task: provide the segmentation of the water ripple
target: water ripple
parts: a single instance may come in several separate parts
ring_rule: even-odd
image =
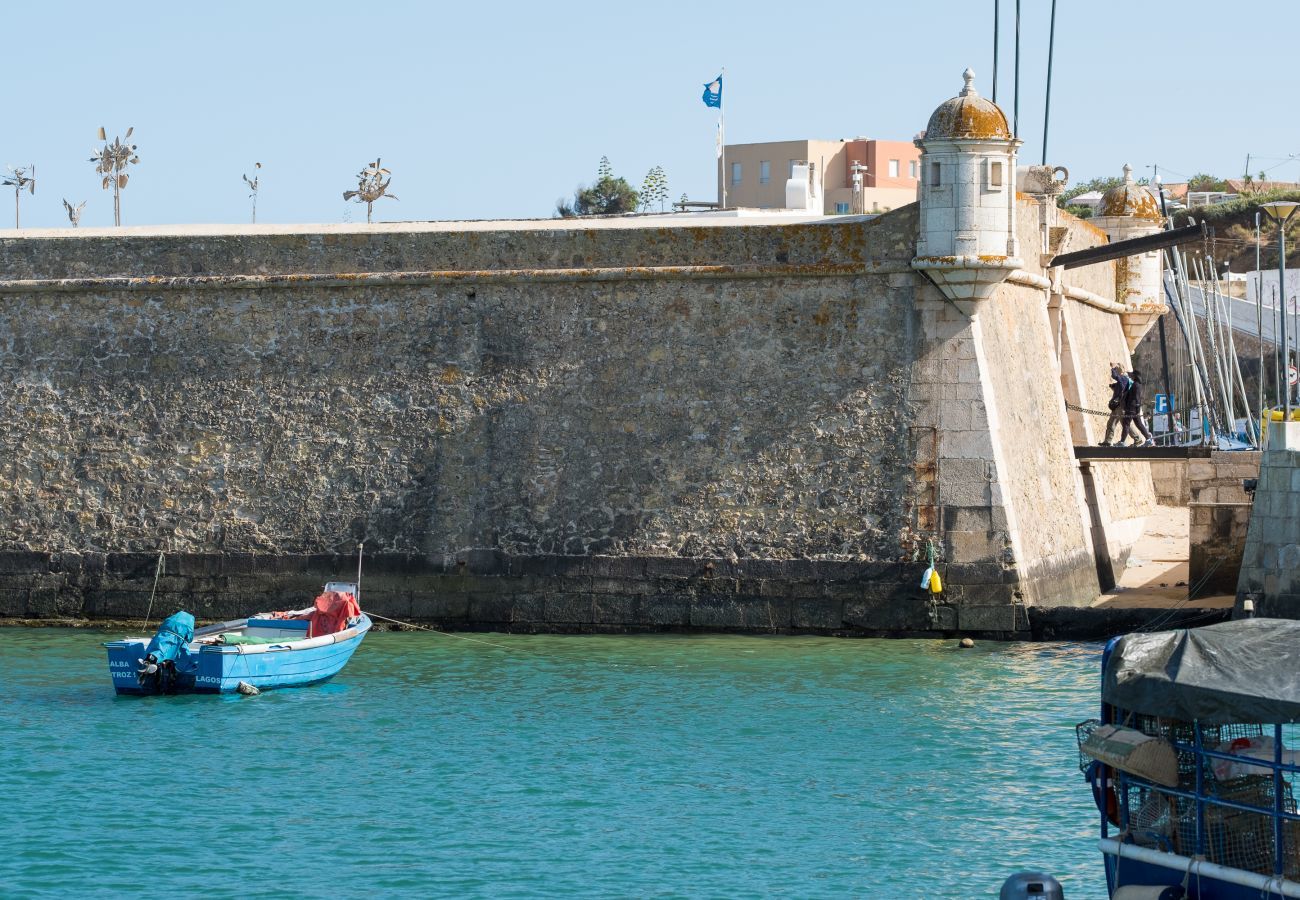
[[[163,884],[168,893],[220,896],[357,896],[364,894],[518,897],[550,895],[677,897],[791,896],[993,897],[1007,874],[1031,866],[1055,873],[1072,899],[1105,896],[1089,795],[1074,765],[1073,724],[1094,712],[1098,645],[985,644],[959,653],[947,642],[700,636],[624,637],[490,636],[504,650],[421,633],[373,633],[340,677],[326,686],[241,697],[117,698],[112,693],[97,632],[11,629],[0,643],[0,706],[6,734],[0,749],[0,787],[8,801],[0,821],[0,883],[6,896],[141,894]]]

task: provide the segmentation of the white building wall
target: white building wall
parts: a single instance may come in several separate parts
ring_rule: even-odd
[[[1277,268],[1260,272],[1247,272],[1246,297],[1250,303],[1254,304],[1262,281],[1262,294],[1264,307],[1273,307],[1279,281]],[[1286,276],[1286,287],[1285,296],[1288,302],[1300,297],[1300,248],[1296,249],[1294,266],[1288,265]]]

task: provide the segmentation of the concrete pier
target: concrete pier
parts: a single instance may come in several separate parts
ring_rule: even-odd
[[[1238,609],[1249,598],[1258,617],[1300,618],[1300,422],[1272,422],[1269,426],[1253,504],[1237,588]]]

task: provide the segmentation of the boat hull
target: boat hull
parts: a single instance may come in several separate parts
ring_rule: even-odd
[[[197,658],[197,667],[191,672],[178,674],[173,693],[233,693],[243,681],[261,690],[304,686],[325,681],[337,674],[347,663],[371,627],[371,620],[363,614],[358,624],[335,634],[277,644],[243,645],[191,645],[191,651]],[[115,691],[120,694],[150,694],[156,692],[140,686],[136,673],[148,642],[147,638],[106,642],[110,671]]]
[[[1186,886],[1188,900],[1257,900],[1261,897],[1284,898],[1300,898],[1300,885],[1293,881],[1222,866],[1173,854],[1123,845],[1112,839],[1104,839],[1099,843],[1105,862],[1109,895],[1113,896],[1119,888],[1127,886]]]

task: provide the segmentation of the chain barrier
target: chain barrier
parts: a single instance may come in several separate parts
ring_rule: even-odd
[[[1110,411],[1102,411],[1089,409],[1066,402],[1066,406],[1068,410],[1081,412],[1109,418],[1113,413]]]

